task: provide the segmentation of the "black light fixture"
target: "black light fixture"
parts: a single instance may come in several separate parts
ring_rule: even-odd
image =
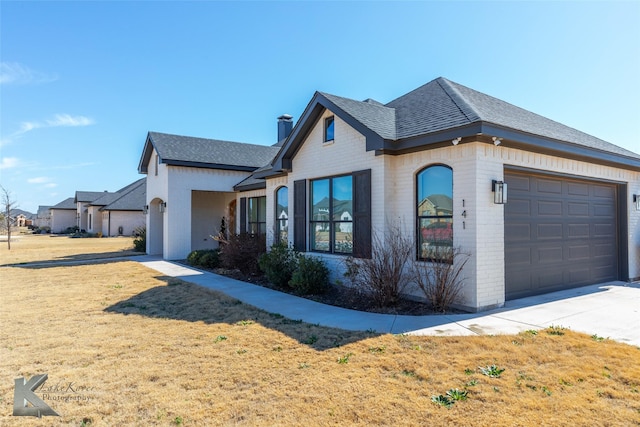
[[[159,204],[159,211],[160,213],[164,213],[165,212],[167,207],[167,203],[166,202],[162,202],[160,203]]]
[[[635,205],[636,210],[640,211],[640,195],[636,194],[634,194],[633,197],[633,201]]]
[[[149,205],[144,205],[143,208],[143,213],[144,215],[148,214]]]
[[[492,191],[494,194],[494,204],[507,204],[507,183],[502,181],[492,180]]]

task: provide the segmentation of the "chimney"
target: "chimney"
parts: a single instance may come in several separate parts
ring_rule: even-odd
[[[292,115],[285,114],[278,117],[278,143],[288,137],[291,132],[293,126]]]

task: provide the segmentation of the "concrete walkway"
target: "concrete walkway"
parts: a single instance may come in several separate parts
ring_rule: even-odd
[[[255,285],[150,256],[139,256],[130,258],[167,276],[174,277],[220,292],[271,313],[278,313],[291,319],[349,330],[372,330],[382,333],[407,333],[419,335],[443,335],[454,336],[500,334],[513,334],[532,329],[541,329],[551,326],[561,326],[576,331],[612,339],[640,347],[640,283],[612,282],[510,301],[502,308],[479,313],[468,314],[415,316],[394,315],[363,312],[331,306]]]

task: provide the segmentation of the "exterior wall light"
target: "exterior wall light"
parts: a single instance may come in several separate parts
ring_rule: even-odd
[[[148,214],[149,205],[144,205],[143,208],[143,213],[144,215]]]
[[[640,195],[636,194],[634,194],[633,197],[633,201],[635,205],[636,210],[639,211],[640,211]]]
[[[164,213],[166,210],[167,206],[166,202],[163,202],[159,203],[159,211],[160,213]]]
[[[507,183],[502,181],[492,180],[492,191],[494,194],[494,204],[507,204]]]

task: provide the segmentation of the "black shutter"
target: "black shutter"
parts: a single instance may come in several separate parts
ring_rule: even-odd
[[[353,241],[353,256],[359,258],[371,258],[372,235],[371,226],[371,169],[359,171],[353,173],[353,228],[354,232]]]
[[[294,182],[294,202],[293,206],[294,210],[294,237],[293,241],[294,247],[297,251],[304,252],[306,251],[306,180],[299,180]]]
[[[247,198],[245,197],[241,197],[240,200],[240,219],[239,217],[240,225],[240,232],[241,234],[246,233],[247,229]]]

